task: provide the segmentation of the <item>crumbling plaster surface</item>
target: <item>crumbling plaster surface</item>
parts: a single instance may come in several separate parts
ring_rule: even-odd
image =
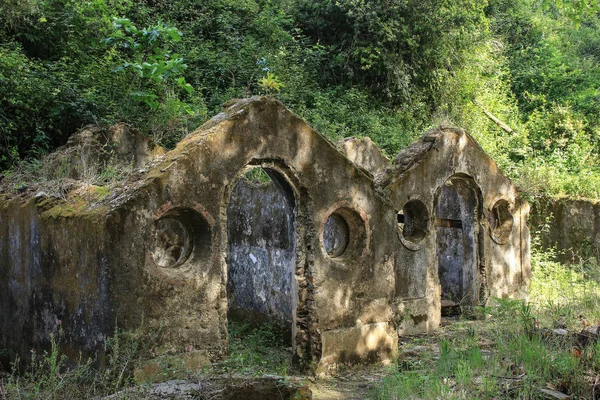
[[[387,194],[397,210],[401,210],[408,201],[417,199],[425,204],[429,217],[428,228],[429,234],[416,245],[400,247],[396,260],[396,295],[398,307],[396,313],[404,316],[399,327],[399,333],[411,333],[417,331],[435,329],[439,323],[439,305],[440,284],[438,274],[436,249],[435,208],[439,189],[452,177],[467,179],[476,185],[481,197],[482,213],[479,223],[482,233],[479,265],[483,287],[480,300],[485,303],[490,297],[525,297],[530,273],[529,256],[529,232],[526,224],[529,208],[528,204],[520,197],[511,181],[502,174],[495,163],[467,133],[458,129],[438,129],[428,133],[397,156],[391,167],[377,177],[379,189]],[[491,217],[490,213],[497,201],[502,199],[508,202],[514,220],[507,239],[501,244],[494,240],[489,222]]]
[[[28,268],[34,265],[28,258],[30,253],[45,258],[49,253],[74,252],[91,261],[87,264],[71,258],[50,264],[57,271],[48,279],[47,286],[52,299],[35,307],[24,305],[17,308],[24,321],[31,319],[27,309],[42,309],[55,320],[69,320],[63,316],[71,313],[86,321],[96,312],[91,304],[101,305],[105,328],[99,330],[106,336],[116,324],[123,328],[133,328],[144,322],[150,328],[162,328],[161,345],[158,352],[197,350],[206,352],[214,359],[225,356],[227,331],[226,254],[227,243],[226,210],[234,185],[248,165],[271,168],[282,174],[290,183],[297,196],[297,253],[295,271],[297,289],[296,358],[307,363],[322,358],[321,335],[330,330],[360,330],[367,324],[393,324],[391,305],[394,284],[393,265],[394,242],[385,240],[395,232],[395,213],[375,191],[370,177],[344,157],[331,143],[273,99],[250,99],[236,104],[188,137],[145,174],[124,184],[102,203],[102,212],[92,211],[89,204],[72,213],[62,212],[58,204],[51,209],[52,217],[47,217],[32,205],[30,211],[36,216],[24,216],[17,226],[23,228],[38,217],[43,228],[61,226],[60,230],[45,233],[44,237],[62,245],[18,254]],[[172,268],[157,265],[152,255],[158,220],[179,217],[200,221],[193,224],[194,237],[201,239],[188,259]],[[327,255],[320,239],[328,215],[339,208],[353,210],[364,231],[363,240],[338,258]],[[3,339],[12,346],[20,341],[26,328],[22,326],[3,333]],[[83,290],[99,279],[87,279],[87,275],[110,277],[105,286]],[[361,347],[334,350],[366,358]],[[59,279],[66,271],[84,281],[76,283]],[[74,302],[68,313],[57,307],[67,298]],[[28,299],[32,294],[7,291],[2,294]],[[89,213],[96,218],[92,231],[84,217]],[[2,258],[17,251],[15,246],[7,244]],[[32,340],[32,346],[48,340],[47,334],[42,340]],[[91,352],[99,347],[87,342],[86,346]],[[6,264],[16,268],[19,263],[7,260]],[[3,207],[2,220],[11,212]],[[327,354],[329,360],[337,359],[336,354]],[[16,236],[8,231],[3,239]],[[90,301],[85,301],[76,293],[82,293]],[[27,276],[37,276],[34,272],[23,272]],[[56,289],[65,284],[65,293]],[[94,245],[94,251],[89,250],[87,242]]]
[[[65,202],[54,198],[5,195],[0,201],[0,346],[11,349],[10,357],[27,355],[29,348],[44,347],[60,322],[68,340],[65,349],[71,354],[101,352],[105,338],[117,328],[134,329],[143,323],[146,329],[160,329],[154,353],[201,351],[214,360],[227,356],[227,290],[228,206],[236,184],[250,167],[259,167],[276,172],[286,181],[296,201],[294,275],[292,282],[295,308],[294,355],[300,365],[318,364],[321,369],[340,361],[393,360],[397,350],[397,334],[429,331],[439,324],[440,295],[433,218],[429,218],[428,234],[418,243],[407,242],[398,229],[397,214],[409,199],[422,201],[431,216],[434,209],[436,192],[451,176],[466,174],[481,188],[483,215],[481,225],[485,257],[481,262],[490,296],[520,296],[528,281],[528,233],[525,223],[527,209],[512,185],[470,137],[460,130],[433,131],[399,155],[389,168],[369,171],[356,160],[351,161],[330,142],[273,98],[248,98],[238,101],[180,142],[178,146],[98,201]],[[508,200],[515,220],[509,235],[493,241],[486,226],[489,212],[499,197]],[[342,252],[329,249],[328,219],[341,218],[347,223],[348,241]],[[174,225],[190,234],[176,236],[176,245],[169,244],[162,229]]]
[[[341,141],[336,144],[337,148],[351,161],[356,165],[364,169],[374,176],[389,167],[390,162],[383,153],[381,149],[368,137],[362,138],[347,138]]]
[[[559,260],[566,263],[575,263],[584,262],[594,258],[600,264],[600,204],[596,201],[582,199],[564,198],[559,199],[547,198],[541,198],[536,200],[531,215],[530,224],[533,231],[537,232],[541,240],[541,245],[545,248],[554,250]]]
[[[76,219],[56,219],[52,209],[45,211],[46,201],[34,198],[25,200],[0,198],[0,313],[0,347],[8,351],[4,356],[11,359],[29,357],[31,349],[49,341],[50,333],[57,332],[60,324],[75,345],[65,344],[63,349],[69,357],[77,358],[80,349],[95,349],[103,345],[106,337],[111,331],[109,292],[110,281],[107,255],[103,253],[104,241],[102,218],[96,212],[83,213]]]

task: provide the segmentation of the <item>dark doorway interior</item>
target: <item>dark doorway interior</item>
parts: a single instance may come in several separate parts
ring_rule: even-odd
[[[275,331],[281,332],[283,343],[293,346],[294,327],[296,303],[295,273],[296,253],[296,202],[293,190],[282,174],[273,169],[256,167],[248,171],[245,176],[238,180],[231,194],[227,209],[227,268],[228,318],[230,322],[235,321],[256,326],[267,324],[276,327]]]
[[[479,216],[480,199],[475,185],[469,178],[452,177],[440,189],[437,197],[436,210],[436,232],[438,267],[438,271],[441,288],[442,314],[448,315],[459,312],[463,307],[476,305],[478,300],[479,242]]]

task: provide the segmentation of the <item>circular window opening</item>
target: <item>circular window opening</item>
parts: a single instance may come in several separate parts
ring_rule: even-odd
[[[328,256],[332,258],[337,258],[342,257],[347,259],[352,258],[357,258],[361,256],[365,247],[367,235],[365,223],[359,213],[352,209],[347,207],[341,207],[332,212],[327,218],[324,225],[322,240],[324,248]]]
[[[490,227],[491,236],[498,244],[505,244],[509,239],[513,229],[514,221],[513,215],[510,211],[510,205],[508,201],[504,199],[501,199],[496,202],[492,208],[488,216],[488,220]]]
[[[165,217],[156,221],[151,254],[156,264],[161,267],[168,268],[172,268],[184,262],[187,258],[191,250],[191,236],[188,228],[178,219],[171,217]]]
[[[333,213],[328,217],[324,227],[323,238],[325,249],[328,255],[332,257],[337,257],[343,254],[349,244],[350,230],[347,222],[342,216],[336,213]]]
[[[406,240],[415,244],[420,242],[429,234],[429,214],[426,205],[421,200],[413,199],[406,203],[401,211],[398,215],[398,225],[402,233],[402,237]]]
[[[146,237],[147,251],[157,266],[170,269],[179,267],[185,263],[189,267],[203,268],[210,266],[210,257],[212,242],[212,227],[204,216],[193,208],[185,207],[173,207],[154,222],[148,231]]]

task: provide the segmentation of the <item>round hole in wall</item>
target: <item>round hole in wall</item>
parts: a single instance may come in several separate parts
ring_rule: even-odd
[[[504,199],[501,199],[495,202],[488,215],[488,220],[490,228],[490,235],[494,241],[500,244],[504,244],[508,242],[514,226],[514,219],[510,209],[510,205],[508,201]]]
[[[416,244],[422,241],[429,234],[429,214],[426,205],[420,200],[414,199],[407,202],[403,207],[402,211],[398,215],[398,225],[401,230],[402,236],[408,242]]]
[[[323,238],[325,249],[328,255],[332,257],[337,257],[344,253],[349,243],[349,226],[343,217],[336,213],[332,213],[327,219],[324,227]]]
[[[182,207],[175,207],[156,220],[150,233],[150,253],[157,266],[164,268],[175,268],[185,263],[192,258],[197,261],[202,261],[210,251],[211,241],[211,226],[201,214],[192,208]]]
[[[364,221],[358,212],[348,207],[340,207],[329,214],[324,224],[322,240],[327,255],[332,258],[353,258],[360,257],[364,249],[366,241],[366,229]]]
[[[178,265],[185,261],[189,253],[191,245],[191,241],[189,229],[179,220],[171,217],[165,217],[158,220],[155,224],[154,239],[151,254],[156,264],[161,267],[173,267]]]

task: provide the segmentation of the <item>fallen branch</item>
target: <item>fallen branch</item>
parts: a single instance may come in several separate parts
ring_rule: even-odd
[[[509,380],[520,380],[526,376],[526,374],[524,373],[517,376],[507,376],[491,375],[491,376],[502,379]]]
[[[571,399],[571,396],[563,393],[559,391],[548,389],[543,389],[543,388],[538,390],[545,396],[545,398],[560,400],[566,400]]]
[[[515,131],[509,126],[493,115],[493,114],[483,107],[483,105],[476,100],[473,100],[473,103],[479,107],[490,120],[491,120],[502,129],[508,133],[513,134],[515,134]]]

